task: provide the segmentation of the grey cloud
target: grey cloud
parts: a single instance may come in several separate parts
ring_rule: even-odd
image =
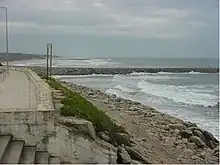
[[[31,0],[10,0],[6,2],[11,12],[9,15],[11,23],[10,25],[13,33],[19,33],[20,29],[26,28],[28,33],[30,33],[32,28],[34,33],[38,32],[41,33],[46,32],[46,33],[54,31],[57,33],[67,33],[71,34],[80,33],[101,33],[109,35],[113,34],[120,35],[140,36],[150,38],[154,37],[157,38],[166,38],[180,38],[192,36],[197,31],[201,28],[203,28],[205,23],[192,20],[193,16],[188,10],[173,8],[162,8],[155,6],[149,6],[148,4],[149,0],[74,0],[37,0],[39,1]],[[28,26],[19,26],[22,24]]]
[[[160,57],[163,53],[169,56],[197,56],[206,57],[210,55],[217,57],[217,53],[218,17],[218,11],[215,7],[215,0],[134,0],[4,0],[0,0],[0,6],[8,6],[10,40],[11,44],[10,48],[14,51],[35,51],[39,50],[49,41],[53,41],[57,46],[57,54],[63,54],[65,49],[65,54],[74,52],[81,55],[90,54],[124,54],[128,56],[136,53],[142,56],[146,54],[153,54]],[[3,35],[5,30],[4,13],[0,9],[0,44],[0,51],[4,50],[4,39]]]

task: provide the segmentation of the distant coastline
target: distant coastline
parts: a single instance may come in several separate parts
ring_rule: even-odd
[[[8,58],[8,61],[20,61],[25,60],[40,59],[46,59],[46,55],[38,54],[32,54],[16,53],[10,53],[9,52],[8,57],[6,55],[6,53],[0,53],[0,62],[4,62],[7,61],[7,59]],[[55,56],[53,57],[57,57],[59,56]]]

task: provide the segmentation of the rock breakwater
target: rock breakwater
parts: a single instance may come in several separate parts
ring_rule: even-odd
[[[130,74],[136,72],[156,73],[161,72],[169,72],[180,73],[189,72],[194,73],[192,72],[211,73],[217,73],[219,72],[219,68],[73,68],[75,67],[70,68],[66,68],[62,67],[63,68],[55,67],[52,70],[52,74],[55,75],[81,75],[100,74],[114,74],[112,75],[119,74]],[[38,73],[46,73],[46,68],[44,67],[29,67]]]

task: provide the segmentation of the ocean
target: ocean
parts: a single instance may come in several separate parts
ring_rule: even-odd
[[[217,138],[219,138],[219,111],[217,107],[211,107],[219,103],[219,73],[201,73],[197,72],[177,73],[162,72],[154,73],[137,73],[136,72],[126,75],[82,75],[76,76],[72,75],[68,76],[54,76],[63,80],[83,85],[104,91],[110,94],[114,94],[120,97],[137,101],[155,108],[159,111],[183,119],[183,120],[197,123],[200,127],[211,132]],[[96,59],[77,59],[55,58],[53,65],[55,67],[128,67],[164,68],[162,67],[171,68],[194,68],[199,67],[203,68],[210,67],[218,67],[219,59],[157,59],[135,58]],[[19,66],[24,65],[45,66],[45,61],[41,60],[34,60],[30,61],[20,61],[12,63]]]
[[[53,58],[53,67],[91,67],[112,68],[125,67],[142,68],[193,68],[206,68],[210,67],[217,68],[219,67],[219,63],[218,59],[198,59],[194,58],[190,59],[185,59],[163,58],[112,58],[79,58],[59,57],[55,57],[57,58]],[[15,61],[9,62],[10,64],[20,66],[32,65],[33,66],[46,66],[46,59],[32,59],[34,60],[19,61]]]

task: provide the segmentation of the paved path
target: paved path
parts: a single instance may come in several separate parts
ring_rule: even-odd
[[[17,109],[18,110],[31,110],[36,109],[37,98],[36,95],[36,85],[28,79],[27,75],[24,72],[20,71],[15,71],[11,70],[9,74],[4,80],[5,81],[0,81],[0,110],[4,110],[4,111]]]

